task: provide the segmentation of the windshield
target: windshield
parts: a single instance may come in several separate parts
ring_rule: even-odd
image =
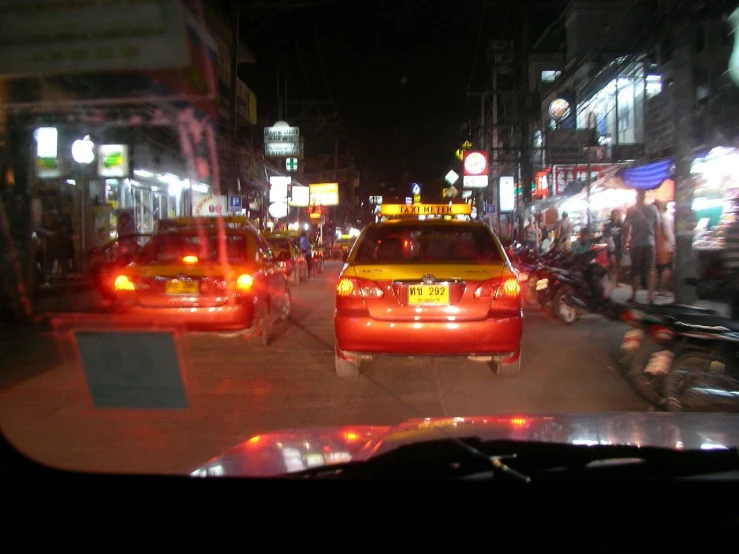
[[[355,263],[371,264],[380,262],[394,264],[417,263],[479,263],[483,264],[498,263],[503,260],[502,253],[489,229],[481,226],[441,225],[416,226],[410,225],[374,226],[367,230],[356,247]]]
[[[96,473],[184,475],[230,448],[256,453],[251,462],[283,471],[337,462],[428,437],[429,428],[495,440],[530,440],[601,446],[617,442],[673,449],[739,446],[739,1],[591,0],[426,0],[0,0],[0,431],[21,454],[52,468]]]
[[[279,239],[269,238],[269,242],[273,247],[277,249],[281,249],[290,252],[290,244],[288,239]]]
[[[217,235],[207,235],[201,236],[194,234],[162,234],[153,237],[139,252],[133,262],[144,265],[165,264],[175,264],[180,263],[185,256],[195,256],[200,261],[219,262],[220,242]],[[243,263],[249,259],[246,236],[240,235],[232,235],[228,234],[225,238],[225,250],[228,261],[232,263]]]

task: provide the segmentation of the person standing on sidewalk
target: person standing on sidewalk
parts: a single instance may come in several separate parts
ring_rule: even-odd
[[[621,209],[614,208],[611,213],[611,217],[609,221],[605,226],[604,231],[604,236],[607,237],[609,255],[612,269],[612,273],[616,286],[620,286],[621,268],[621,263],[623,256],[623,251],[622,247],[623,241],[623,215]]]
[[[658,294],[665,296],[669,294],[675,246],[674,229],[674,221],[671,215],[667,211],[666,203],[661,201],[655,201],[654,204],[657,208],[660,215],[660,223],[658,236],[656,238],[656,254],[657,286]]]
[[[524,240],[523,242],[526,247],[538,252],[539,247],[541,240],[541,231],[538,226],[535,218],[533,215],[529,217],[529,221],[524,230]]]
[[[656,260],[655,256],[656,238],[659,232],[660,216],[654,205],[646,204],[646,192],[638,189],[636,204],[628,209],[624,222],[623,235],[623,251],[629,249],[631,260],[632,294],[628,302],[635,302],[636,294],[644,280],[648,291],[648,300],[650,304],[654,302],[656,279]]]
[[[574,228],[572,221],[568,218],[568,212],[564,211],[561,219],[557,224],[555,235],[555,247],[562,250],[569,251],[571,247],[571,240]]]

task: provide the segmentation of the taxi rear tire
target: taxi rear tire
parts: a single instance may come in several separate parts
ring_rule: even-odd
[[[516,361],[509,363],[503,363],[499,361],[495,361],[491,362],[494,373],[499,377],[510,378],[518,376],[520,374],[521,366],[521,353],[519,353]]]
[[[362,364],[362,359],[359,355],[350,360],[340,356],[338,346],[335,346],[335,370],[338,377],[343,378],[355,378],[359,376]]]
[[[271,343],[272,339],[273,330],[272,319],[272,314],[270,309],[266,309],[261,319],[260,326],[260,341],[263,346],[267,346]]]

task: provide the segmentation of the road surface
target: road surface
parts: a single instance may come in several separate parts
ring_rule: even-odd
[[[278,338],[268,347],[241,339],[186,335],[184,369],[193,406],[186,412],[156,414],[112,413],[92,409],[84,374],[77,362],[61,362],[52,338],[18,340],[0,377],[0,428],[17,448],[37,461],[65,469],[125,473],[186,473],[220,452],[258,433],[287,427],[362,424],[391,424],[416,417],[618,411],[644,411],[649,409],[616,371],[614,362],[625,326],[590,315],[568,328],[534,309],[526,309],[522,373],[515,379],[496,378],[486,364],[455,358],[376,359],[359,379],[340,379],[334,374],[332,313],[334,288],[340,265],[333,261],[324,274],[294,289],[294,313]]]

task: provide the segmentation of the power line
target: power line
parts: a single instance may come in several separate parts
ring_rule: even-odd
[[[316,19],[314,6],[311,10],[313,25],[314,34],[316,45],[319,61],[320,66],[323,78],[326,88],[329,100],[333,103],[333,98],[330,89],[323,61],[323,57],[321,51]]]
[[[477,58],[478,58],[481,41],[484,20],[485,12],[485,5],[481,4],[481,10],[480,23],[479,23],[477,36],[475,49],[473,57],[473,61],[469,79],[468,78],[467,90],[467,94],[465,98],[465,108],[467,107],[470,90],[472,81],[476,67]]]
[[[314,94],[306,68],[298,42],[297,36],[295,32],[294,26],[291,17],[290,19],[290,24],[289,24],[294,43],[297,53],[298,60],[310,95],[315,98],[315,94]]]

